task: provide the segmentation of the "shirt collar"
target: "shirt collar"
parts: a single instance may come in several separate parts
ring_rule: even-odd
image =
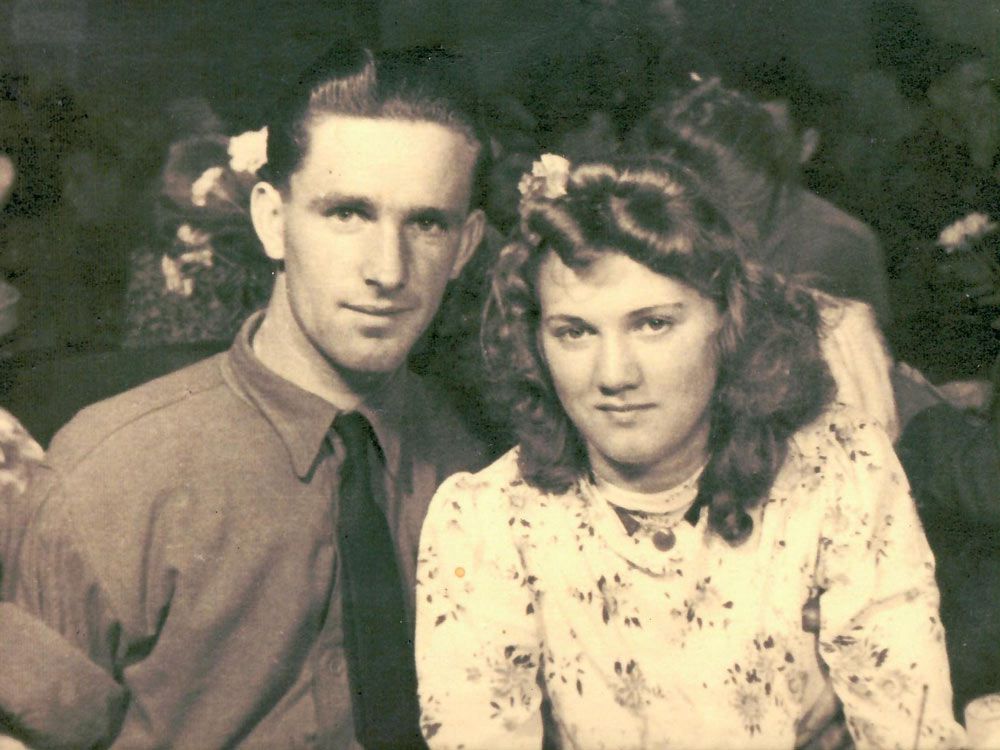
[[[251,316],[242,326],[224,360],[224,373],[233,388],[260,411],[284,444],[296,474],[301,479],[305,479],[314,469],[334,419],[342,410],[326,400],[297,386],[266,367],[252,351],[252,339],[265,315],[263,310]],[[358,410],[370,422],[384,454],[391,476],[398,474],[401,449],[401,429],[407,422],[404,412],[407,402],[405,393],[413,376],[403,369],[375,396],[367,400]]]

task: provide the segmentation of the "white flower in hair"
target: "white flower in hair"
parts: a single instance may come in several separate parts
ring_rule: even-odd
[[[952,251],[966,244],[977,240],[996,229],[998,224],[991,221],[989,216],[979,212],[974,212],[942,229],[938,239],[938,244],[947,250]]]
[[[205,231],[192,227],[189,223],[184,223],[179,226],[176,232],[176,237],[179,242],[188,247],[202,247],[210,244],[210,235]]]
[[[553,200],[566,195],[571,163],[563,156],[548,153],[542,155],[532,166],[532,171],[523,175],[517,187],[524,200],[546,199]]]
[[[181,267],[181,263],[167,255],[163,255],[161,259],[161,270],[165,279],[166,285],[168,292],[187,298],[192,296],[194,289],[194,280],[184,275]]]
[[[230,158],[229,166],[233,171],[254,174],[267,162],[267,146],[268,130],[266,126],[256,131],[248,131],[230,138],[227,151]]]
[[[205,207],[210,196],[214,194],[218,196],[225,197],[224,190],[221,183],[224,172],[224,168],[220,166],[207,168],[192,185],[191,194],[191,202],[196,206],[201,207]]]

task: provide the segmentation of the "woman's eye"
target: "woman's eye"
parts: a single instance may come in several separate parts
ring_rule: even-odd
[[[556,330],[555,335],[557,338],[565,340],[578,340],[587,335],[588,330],[580,326],[574,326],[570,327],[565,327]]]
[[[640,329],[647,332],[652,332],[654,333],[666,330],[673,325],[673,321],[664,317],[653,317],[642,320],[640,324]]]

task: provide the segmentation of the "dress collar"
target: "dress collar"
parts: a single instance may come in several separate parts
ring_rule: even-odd
[[[693,503],[697,490],[696,481],[693,492],[682,508],[688,508],[672,529],[676,538],[676,545],[667,550],[657,548],[651,539],[641,534],[632,535],[623,523],[614,503],[590,479],[580,479],[576,486],[576,493],[585,506],[585,512],[599,539],[618,555],[630,564],[651,574],[661,576],[671,574],[683,560],[697,554],[707,532],[707,514],[701,512],[703,506]]]
[[[610,503],[625,510],[651,514],[667,514],[680,513],[687,510],[695,500],[698,490],[698,482],[705,466],[701,466],[680,483],[664,491],[651,493],[638,492],[624,489],[599,477],[594,477],[594,484],[597,491]]]

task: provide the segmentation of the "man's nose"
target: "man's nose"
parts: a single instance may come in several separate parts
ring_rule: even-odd
[[[375,233],[372,244],[367,254],[364,269],[365,280],[367,284],[378,287],[385,292],[397,291],[406,285],[408,272],[407,250],[401,227],[393,222],[387,221],[379,224]]]
[[[642,377],[642,370],[633,347],[627,336],[615,335],[603,337],[595,367],[595,381],[601,392],[610,395],[635,388],[640,384]]]

